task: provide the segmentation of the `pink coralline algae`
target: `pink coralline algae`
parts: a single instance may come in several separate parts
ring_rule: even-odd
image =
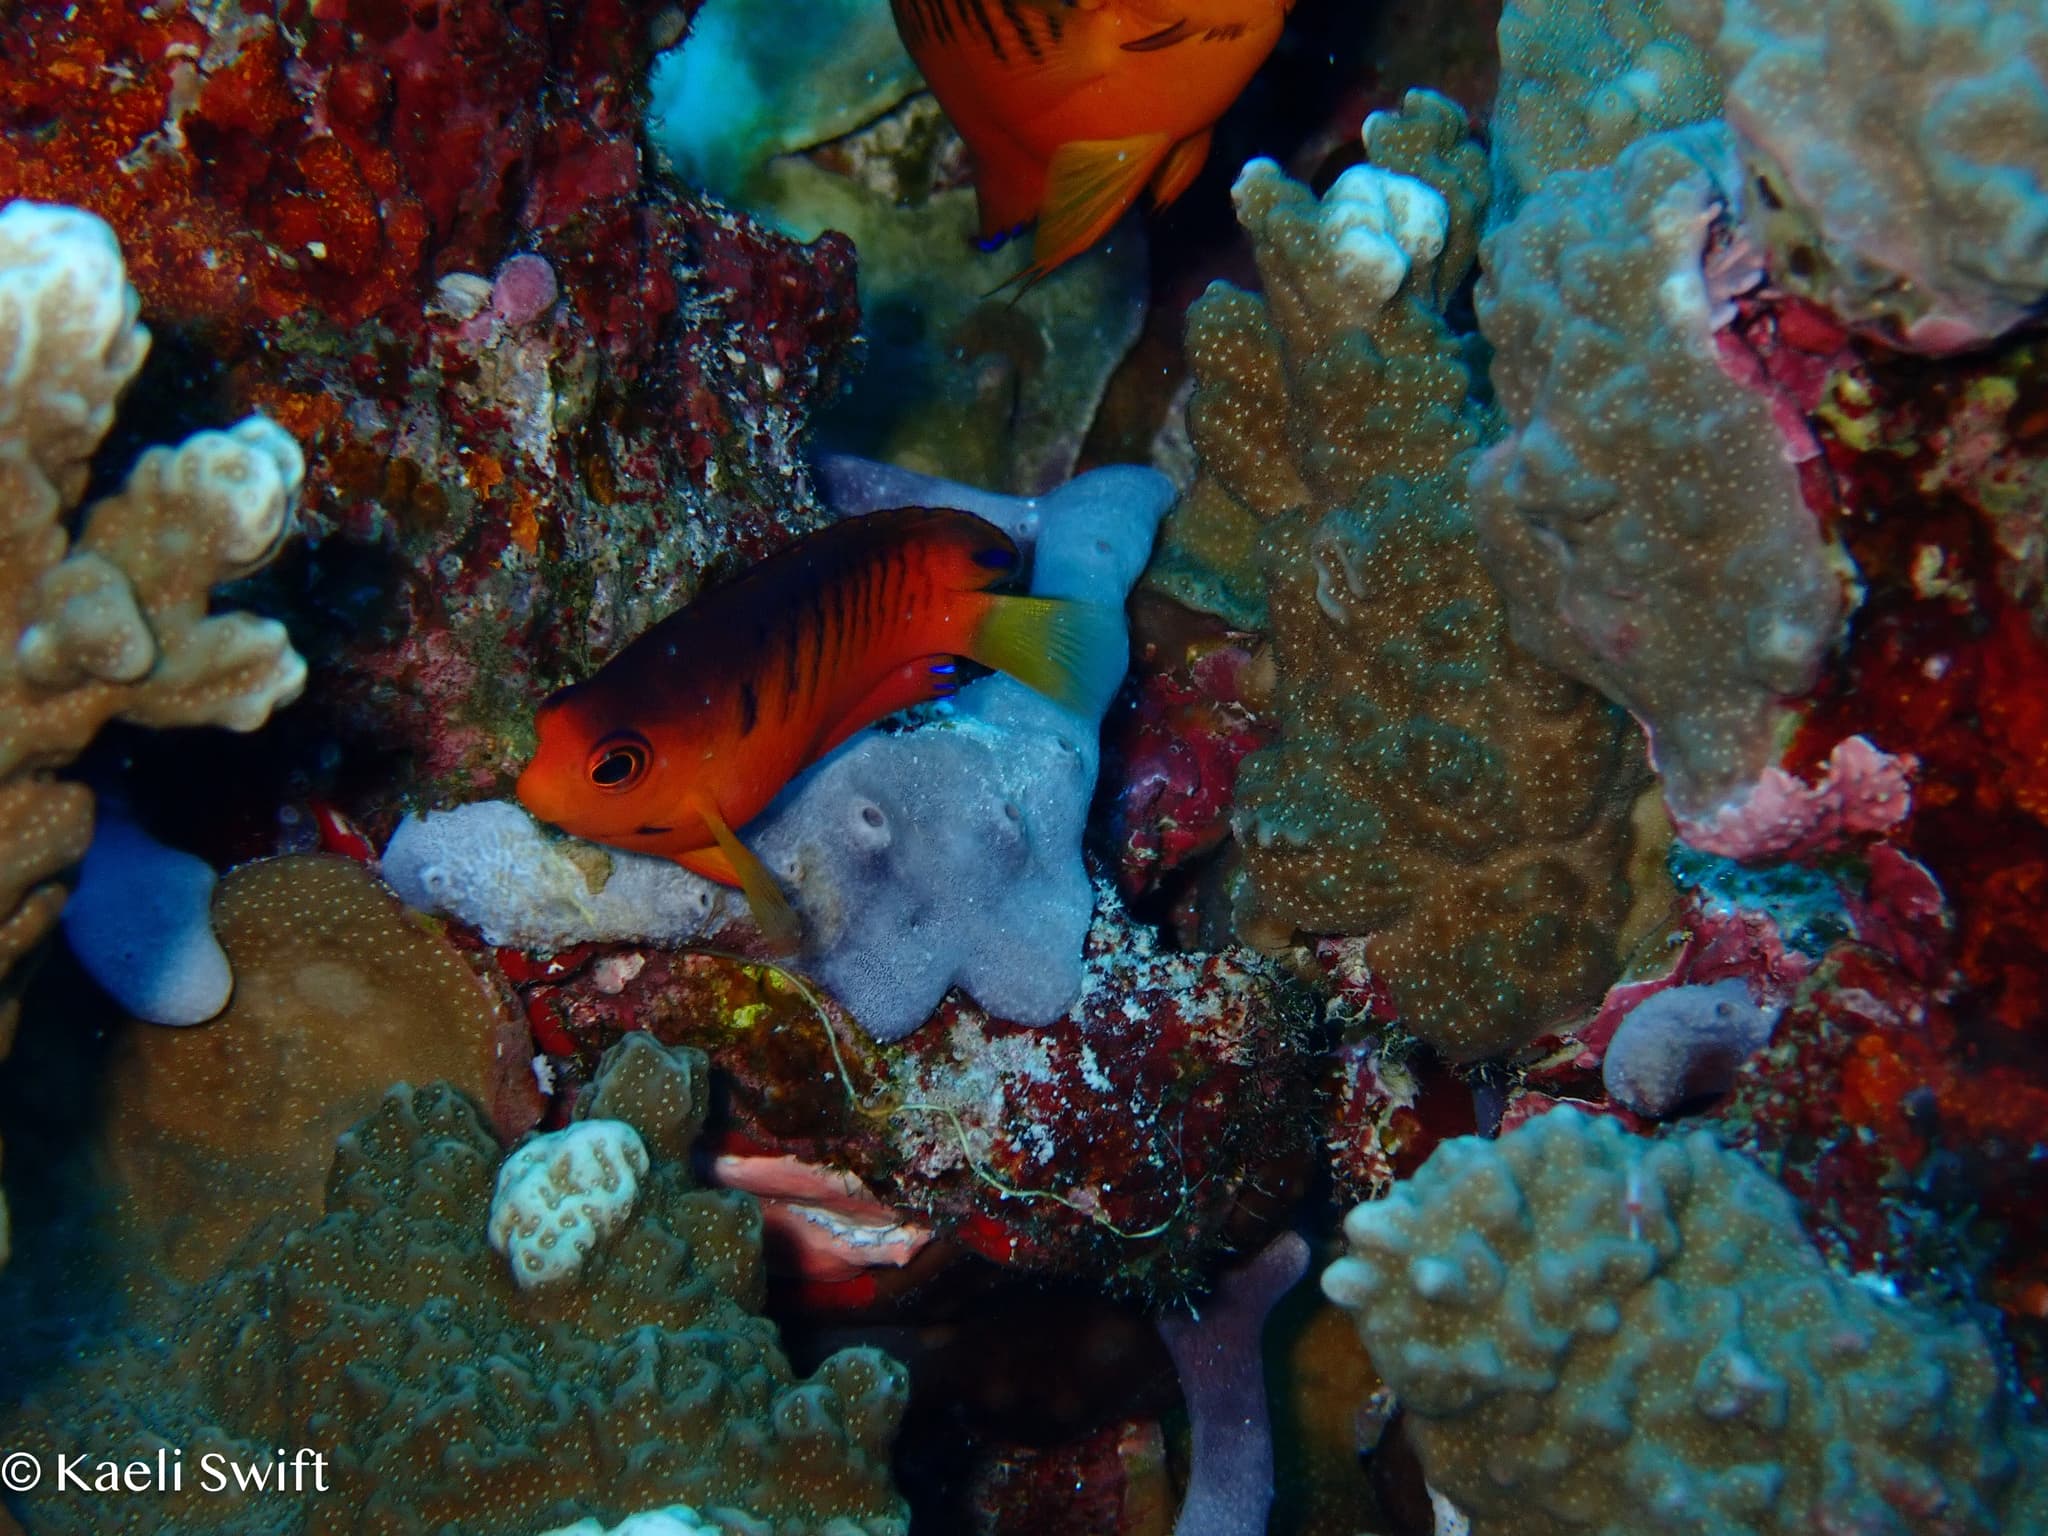
[[[1133,710],[1112,720],[1110,737],[1122,760],[1115,808],[1120,885],[1127,896],[1136,896],[1219,847],[1228,836],[1238,765],[1246,754],[1269,743],[1272,732],[1244,702],[1250,654],[1240,645],[1213,640],[1168,670],[1140,670]]]
[[[1676,822],[1681,838],[1696,848],[1738,859],[1807,859],[1889,831],[1909,814],[1913,758],[1885,754],[1859,734],[1836,744],[1811,785],[1774,764],[1741,799],[1697,820],[1681,818]]]

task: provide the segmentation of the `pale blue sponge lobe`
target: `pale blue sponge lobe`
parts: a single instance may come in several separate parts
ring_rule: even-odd
[[[133,1016],[153,1023],[178,1026],[202,1023],[224,1010],[232,988],[232,971],[211,927],[211,903],[216,880],[214,869],[201,858],[157,843],[112,797],[102,796],[92,843],[81,867],[79,882],[62,915],[66,940],[88,974]]]

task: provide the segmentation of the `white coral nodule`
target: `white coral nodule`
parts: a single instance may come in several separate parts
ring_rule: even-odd
[[[537,1137],[513,1152],[500,1168],[491,1205],[488,1233],[492,1247],[507,1257],[515,1282],[524,1290],[575,1278],[589,1255],[631,1216],[649,1160],[641,1138],[631,1125],[615,1120],[589,1120]]]

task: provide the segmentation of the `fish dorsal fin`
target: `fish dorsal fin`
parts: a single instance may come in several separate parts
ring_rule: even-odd
[[[754,918],[772,952],[779,955],[795,954],[801,943],[801,924],[764,864],[737,837],[707,797],[699,797],[694,807],[705,823],[744,895]]]
[[[1116,140],[1073,141],[1061,146],[1049,161],[1043,207],[1034,242],[1033,262],[1025,280],[1032,283],[1097,242],[1132,204],[1167,154],[1172,142],[1166,134],[1151,134]]]
[[[973,660],[1008,674],[1084,718],[1098,718],[1128,670],[1129,646],[1121,607],[1034,597],[994,595],[983,598],[989,609],[971,639],[968,654]]]

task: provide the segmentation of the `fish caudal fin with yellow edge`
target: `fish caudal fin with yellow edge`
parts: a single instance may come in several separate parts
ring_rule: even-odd
[[[1152,134],[1117,140],[1076,141],[1060,146],[1047,167],[1043,207],[1034,239],[1031,267],[1023,274],[1028,286],[1095,244],[1137,199],[1169,153],[1171,141],[1166,134]]]
[[[707,800],[700,800],[696,807],[747,900],[751,912],[772,953],[782,957],[796,953],[801,944],[801,924],[766,867],[739,839],[713,806]]]
[[[1121,607],[1026,596],[991,596],[987,613],[975,632],[967,652],[972,660],[1010,675],[1069,710],[1090,719],[1099,718],[1121,682],[1128,666],[1128,639]]]

